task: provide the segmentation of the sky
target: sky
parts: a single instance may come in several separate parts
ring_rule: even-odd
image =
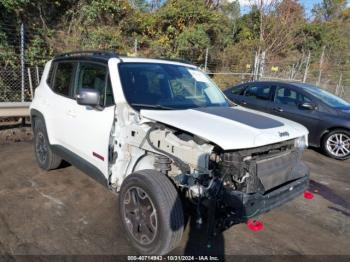
[[[311,15],[311,11],[314,5],[319,3],[323,1],[321,0],[299,0],[300,3],[304,6],[306,14],[309,18]],[[243,13],[244,13],[248,12],[249,8],[248,7],[250,4],[251,3],[259,0],[239,0],[241,6],[242,12]],[[350,6],[350,0],[348,0],[348,6]],[[266,2],[270,0],[264,0]]]

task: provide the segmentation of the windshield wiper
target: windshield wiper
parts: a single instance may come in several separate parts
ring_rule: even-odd
[[[154,105],[150,104],[134,103],[129,104],[132,106],[141,107],[152,108],[157,109],[172,110],[176,108],[164,106],[157,104]]]

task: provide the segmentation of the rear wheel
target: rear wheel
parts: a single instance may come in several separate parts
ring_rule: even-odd
[[[184,223],[183,211],[181,201],[175,187],[165,175],[154,170],[141,170],[128,176],[123,182],[119,196],[120,212],[123,224],[131,244],[136,248],[139,253],[147,255],[162,255],[166,254],[176,247],[181,239],[183,231]]]
[[[338,129],[330,132],[324,136],[322,144],[323,151],[329,156],[335,159],[342,160],[346,159],[350,157],[350,132],[346,130]]]
[[[43,169],[45,170],[49,170],[57,168],[61,163],[62,159],[54,153],[52,152],[47,135],[45,126],[42,120],[40,119],[35,119],[34,122],[34,140],[35,154],[37,161],[38,165]]]

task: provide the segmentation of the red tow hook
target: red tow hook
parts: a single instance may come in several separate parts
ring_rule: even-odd
[[[261,231],[264,227],[264,226],[263,222],[258,220],[254,220],[248,219],[248,221],[246,223],[249,230],[257,232],[255,231]]]
[[[313,193],[309,192],[310,191],[305,191],[304,194],[304,198],[310,200],[314,198],[314,197]]]

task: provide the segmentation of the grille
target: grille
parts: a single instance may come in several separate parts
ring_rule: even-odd
[[[297,164],[300,158],[299,151],[294,148],[294,140],[289,140],[283,142],[256,148],[232,151],[227,151],[222,154],[220,163],[221,169],[221,173],[227,176],[229,174],[233,184],[235,184],[236,190],[241,190],[247,193],[253,193],[258,192],[263,193],[270,189],[286,182],[294,179],[293,173],[293,169]],[[242,182],[242,178],[249,172],[249,177]]]

